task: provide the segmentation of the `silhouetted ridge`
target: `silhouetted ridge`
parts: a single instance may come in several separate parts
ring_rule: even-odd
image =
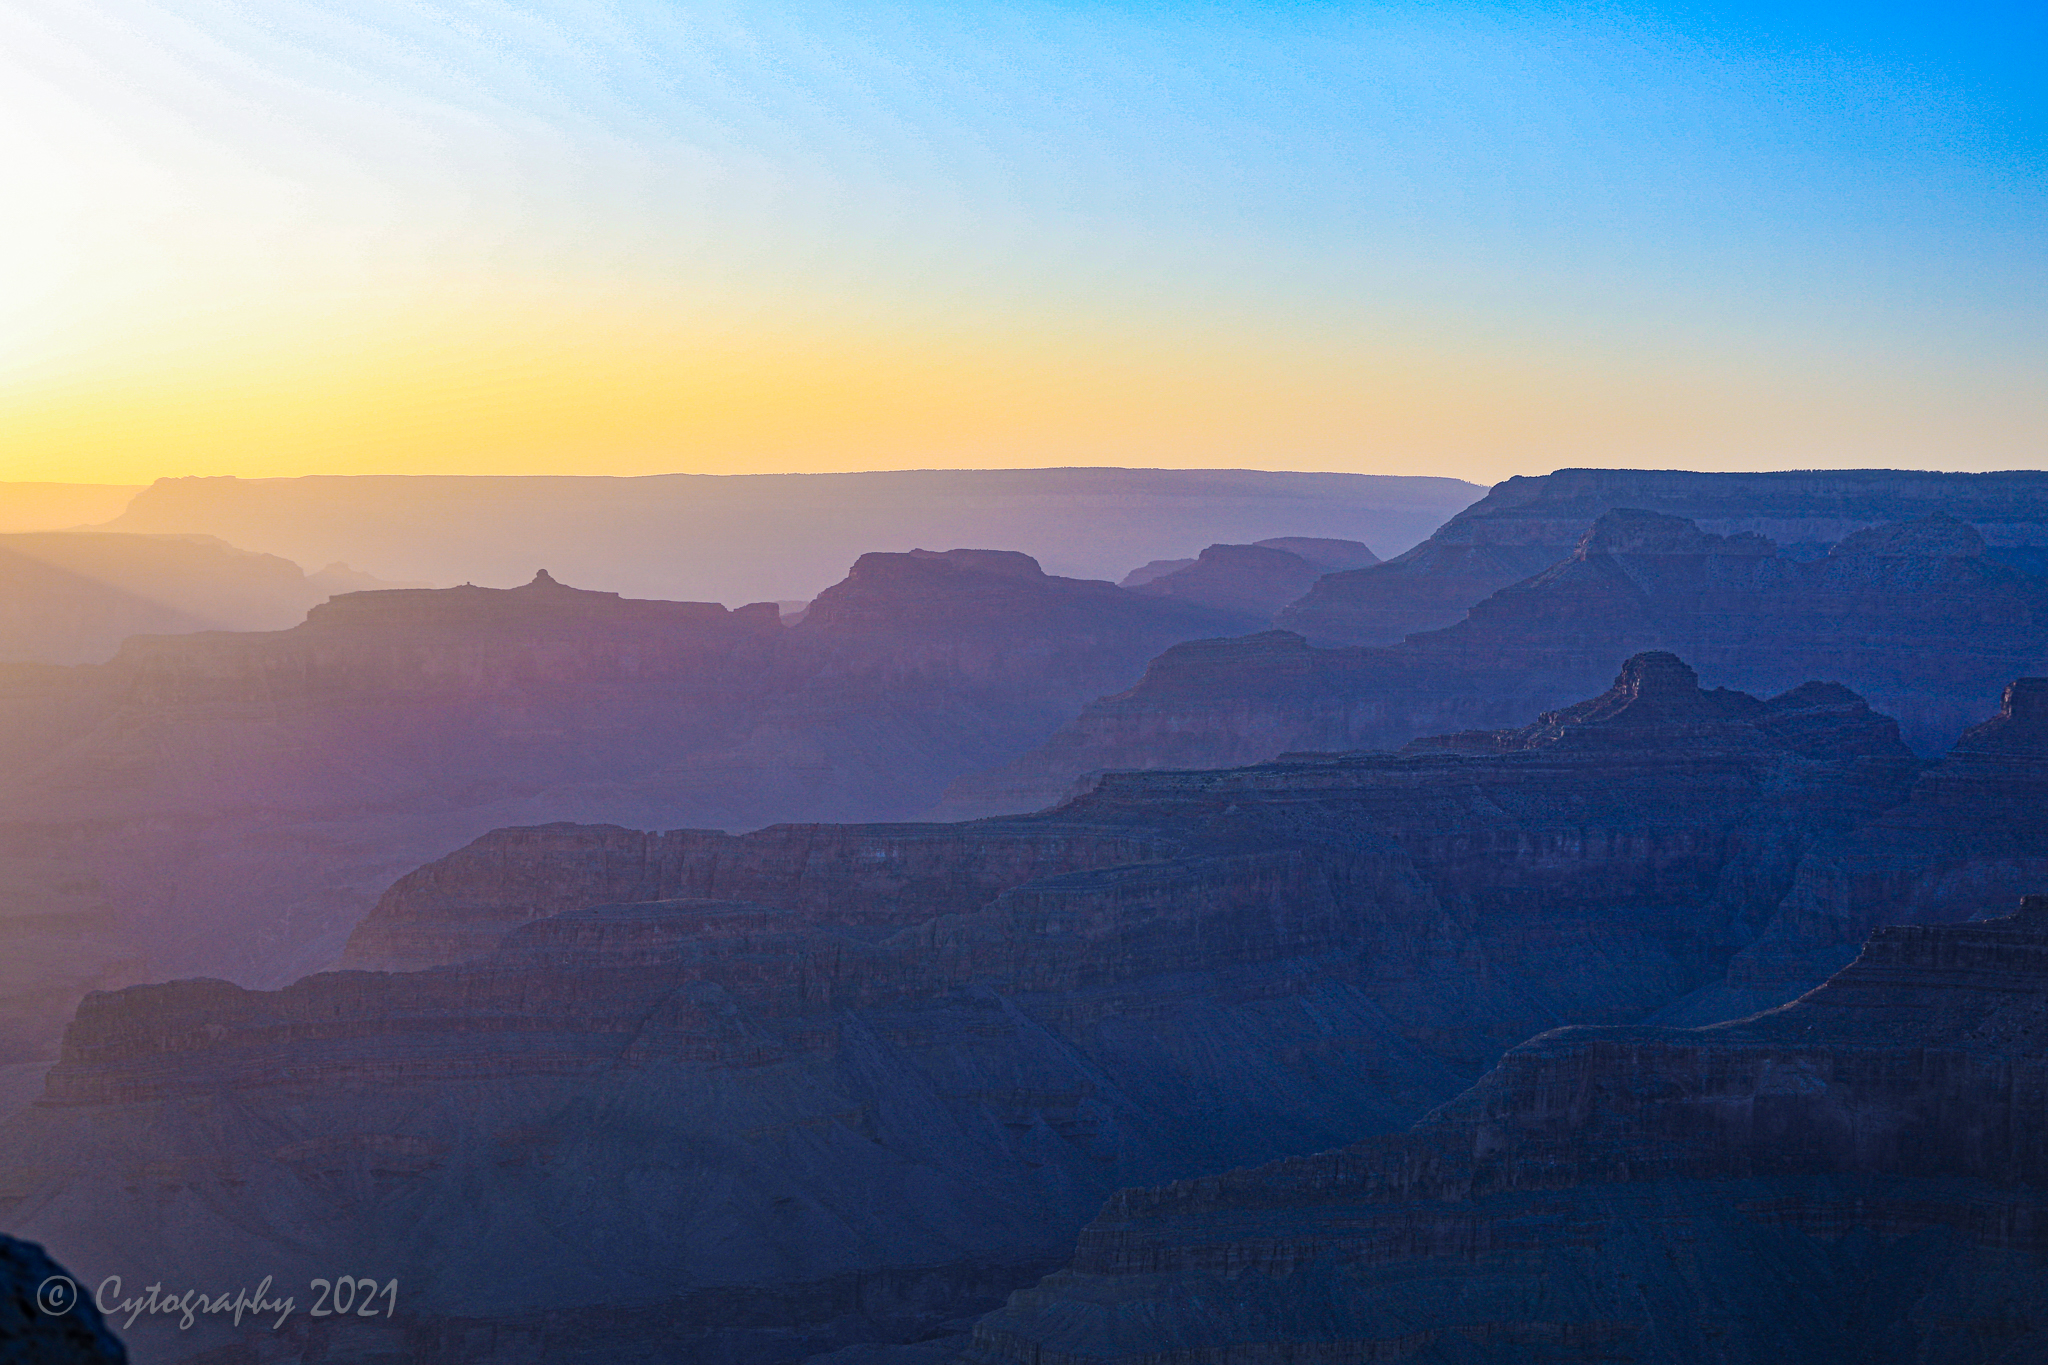
[[[1464,732],[1412,740],[1403,752],[1457,751],[1502,753],[1566,743],[1622,745],[1653,743],[1685,745],[1708,733],[1720,744],[1753,742],[1835,754],[1868,744],[1871,752],[1890,751],[1898,745],[1896,722],[1872,712],[1861,696],[1837,683],[1809,682],[1767,701],[1727,688],[1701,689],[1696,671],[1669,651],[1648,651],[1628,658],[1610,690],[1597,697],[1544,715],[1535,724],[1515,730]]]

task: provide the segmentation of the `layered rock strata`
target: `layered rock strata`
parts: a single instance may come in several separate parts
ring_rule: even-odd
[[[1477,604],[1457,626],[1416,635],[1393,647],[1318,649],[1291,631],[1182,645],[1156,659],[1136,688],[1096,701],[1031,755],[954,785],[947,809],[965,814],[1027,809],[1059,799],[1094,773],[1121,768],[1205,766],[1260,761],[1290,749],[1394,748],[1419,735],[1507,725],[1589,693],[1617,658],[1647,648],[1677,651],[1719,684],[1771,693],[1817,677],[1849,685],[1899,721],[1910,744],[1936,754],[1995,706],[2005,682],[2048,666],[2048,581],[1991,560],[1976,529],[1946,514],[1851,533],[1820,559],[1794,559],[1754,532],[1722,535],[1659,513],[1625,510],[1603,515],[1566,558]]]
[[[1809,980],[1847,958],[1870,932],[1881,924],[1945,922],[1965,918],[1979,906],[2004,903],[2034,887],[2048,886],[2048,678],[2020,678],[2007,688],[1999,714],[1966,732],[1946,757],[1920,775],[1906,801],[1867,824],[1820,842],[1802,863],[1790,894],[1769,929],[1731,964],[1730,981],[1740,987],[1774,988],[1781,982]]]
[[[2048,1355],[2048,1071],[2048,896],[2030,896],[2017,916],[1969,924],[1880,928],[1853,964],[1793,1005],[1709,1029],[1566,1028],[1516,1047],[1478,1085],[1404,1134],[1236,1173],[1119,1194],[1081,1236],[1074,1262],[978,1325],[962,1365],[1156,1365],[1369,1360],[1429,1362],[1636,1361],[1645,1365],[2026,1362]]]
[[[70,669],[18,666],[0,672],[0,927],[19,949],[0,965],[0,1062],[51,1054],[62,1019],[83,990],[196,971],[273,985],[332,962],[350,928],[392,879],[492,828],[562,819],[742,828],[791,819],[904,818],[929,807],[950,778],[1025,752],[1096,695],[1128,684],[1156,652],[1179,640],[1244,629],[1250,621],[1194,605],[1043,574],[1026,555],[972,551],[864,556],[845,582],[821,595],[800,627],[783,628],[776,606],[644,601],[566,587],[543,572],[525,587],[365,592],[336,597],[292,630],[133,638],[111,664]]]
[[[1058,812],[964,826],[769,831],[736,839],[557,828],[496,836],[411,882],[386,902],[369,943],[466,959],[427,971],[323,973],[273,993],[196,980],[90,996],[38,1106],[0,1127],[0,1173],[15,1228],[46,1239],[90,1275],[169,1257],[226,1283],[251,1273],[400,1276],[435,1360],[492,1360],[502,1341],[552,1360],[622,1359],[653,1349],[742,1362],[798,1359],[853,1342],[932,1336],[1050,1266],[1111,1190],[1236,1167],[1400,1127],[1465,1086],[1517,1040],[1558,1023],[1636,1021],[1715,981],[1780,900],[1806,847],[1898,803],[1917,768],[1890,721],[1834,687],[1803,688],[1769,701],[1703,690],[1674,657],[1634,658],[1607,695],[1518,738],[1389,755],[1313,756],[1233,772],[1120,774]]]
[[[1998,559],[2037,572],[2048,540],[2048,476],[2041,473],[1949,474],[1880,470],[1806,471],[1730,474],[1671,471],[1564,469],[1545,476],[1510,478],[1453,518],[1426,541],[1387,563],[1323,579],[1278,621],[1318,644],[1394,645],[1409,634],[1451,626],[1483,599],[1562,560],[1599,517],[1618,509],[1637,509],[1688,519],[1712,534],[1759,534],[1785,547],[1788,559],[1812,558],[1861,529],[1943,513],[1975,526]]]

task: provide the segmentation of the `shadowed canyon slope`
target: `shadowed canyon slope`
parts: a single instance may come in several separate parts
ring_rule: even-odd
[[[1628,1360],[1647,1365],[2021,1365],[2048,1357],[2048,949],[2048,896],[2030,896],[2017,916],[1969,924],[1883,928],[1841,974],[1793,1004],[1738,1022],[1694,1030],[1571,1027],[1516,1047],[1481,1083],[1401,1136],[1377,1138],[1318,1156],[1116,1197],[1082,1236],[1074,1263],[978,1325],[962,1365],[1158,1365],[1368,1360],[1467,1365]]]
[[[1730,959],[1768,927],[1808,851],[1901,804],[1919,768],[1889,722],[1839,686],[1809,685],[1768,701],[1700,687],[1675,657],[1633,658],[1608,693],[1508,736],[1456,736],[1403,754],[1313,756],[1230,772],[1115,774],[1084,799],[1038,816],[967,824],[775,828],[742,835],[560,827],[499,832],[399,883],[361,927],[351,951],[423,970],[325,973],[270,993],[196,980],[89,996],[38,1105],[0,1126],[0,1169],[16,1226],[94,1276],[176,1254],[194,1275],[329,1274],[338,1257],[414,1286],[412,1332],[443,1360],[628,1360],[654,1342],[733,1362],[797,1360],[853,1340],[906,1340],[945,1329],[1058,1262],[1110,1191],[1306,1152],[1403,1126],[1468,1085],[1514,1043],[1556,1024],[1634,1022],[1723,982]]]
[[[0,670],[0,876],[6,877],[14,952],[0,1001],[1,1046],[21,1057],[46,1046],[81,989],[203,971],[274,983],[329,963],[362,911],[401,873],[498,825],[570,819],[743,827],[790,819],[902,817],[928,808],[951,778],[1026,751],[1092,697],[1128,684],[1158,651],[1179,640],[1246,629],[1245,618],[1042,573],[1027,556],[990,550],[864,556],[795,629],[781,626],[775,607],[641,601],[568,588],[543,575],[519,590],[464,588],[351,594],[327,603],[290,631],[135,638],[105,666]]]
[[[805,599],[835,580],[861,552],[925,545],[1000,545],[1030,552],[1054,573],[1114,580],[1135,563],[1190,555],[1203,545],[1278,537],[1356,537],[1387,553],[1412,546],[1485,491],[1457,479],[1229,470],[1053,468],[725,476],[677,474],[636,478],[556,477],[312,477],[296,479],[166,479],[145,490],[108,529],[207,534],[310,564],[342,559],[391,578],[518,583],[542,562],[569,581],[598,583],[638,596],[736,601]]]
[[[1045,746],[1011,766],[963,781],[950,793],[949,813],[1031,809],[1057,800],[1088,774],[1120,768],[1201,767],[1260,761],[1291,749],[1393,748],[1418,735],[1502,726],[1597,688],[1615,659],[1646,648],[1676,650],[1715,682],[1765,694],[1814,678],[1843,682],[1898,719],[1907,740],[1922,752],[1938,753],[1994,706],[2007,680],[2048,668],[2048,579],[1993,560],[1973,526],[1944,514],[1854,532],[1819,559],[1793,559],[1756,534],[1717,535],[1663,514],[1626,510],[1603,515],[1566,559],[1481,601],[1457,626],[1416,635],[1393,647],[1317,649],[1289,631],[1183,645],[1157,659],[1137,687],[1093,704]]]
[[[1612,510],[1639,509],[1692,520],[1703,530],[1720,535],[1756,534],[1777,542],[1791,559],[1812,558],[1860,529],[1943,513],[1968,522],[1981,533],[1994,560],[2048,573],[2048,473],[1957,474],[1887,470],[1794,471],[1751,474],[1568,468],[1543,476],[1509,478],[1441,527],[1427,541],[1385,563],[1326,578],[1277,622],[1319,644],[1393,645],[1412,633],[1448,627],[1487,597],[1567,557],[1590,525]]]

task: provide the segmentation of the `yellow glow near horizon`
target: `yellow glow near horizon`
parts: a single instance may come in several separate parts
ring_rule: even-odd
[[[0,479],[130,483],[183,474],[744,472],[1075,464],[1230,466],[1458,475],[1480,482],[1567,465],[2011,467],[2038,463],[2048,419],[2029,152],[1961,95],[1860,66],[1813,86],[1805,59],[1730,60],[1654,25],[1422,7],[1412,14],[1068,9],[840,7],[581,5],[60,3],[0,6],[0,160],[11,208],[0,220]],[[1894,76],[1917,118],[1876,120]]]
[[[1819,393],[1812,373],[1776,381],[1765,362],[1746,370],[1559,352],[1433,350],[1425,344],[1301,343],[1259,334],[994,329],[774,325],[762,319],[719,329],[645,308],[490,308],[469,304],[418,317],[328,318],[309,330],[137,357],[123,373],[18,388],[0,400],[0,479],[129,483],[188,473],[273,477],[312,473],[723,473],[1096,464],[1260,467],[1445,474],[1486,481],[1568,464],[1605,463],[1745,467],[1758,429],[1822,464],[1926,463],[1929,419],[1910,402],[1887,402],[1884,375],[1838,375]],[[1976,467],[2011,465],[2034,433],[2009,403],[1975,422]],[[1959,388],[1955,410],[1939,415],[1952,431],[1970,396]]]

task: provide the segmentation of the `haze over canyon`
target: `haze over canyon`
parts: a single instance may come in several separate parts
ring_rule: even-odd
[[[2039,1352],[2048,1248],[2041,1238],[2042,911],[2048,840],[2048,476],[1861,471],[1750,475],[1575,469],[1504,484],[1419,526],[1447,482],[1130,470],[850,476],[841,535],[956,533],[859,549],[802,599],[664,600],[532,565],[515,586],[394,586],[378,574],[456,574],[386,552],[456,498],[471,511],[440,565],[488,542],[499,575],[550,502],[559,562],[738,576],[802,537],[818,485],[733,484],[757,505],[696,504],[723,538],[595,536],[575,480],[391,496],[387,481],[163,482],[97,528],[14,532],[4,602],[20,658],[0,667],[0,856],[8,947],[0,990],[0,1225],[90,1287],[169,1274],[193,1286],[395,1281],[390,1313],[265,1323],[21,1312],[74,1360],[682,1361],[851,1365],[1352,1360],[2021,1361]],[[1016,543],[961,543],[1000,522]]]

